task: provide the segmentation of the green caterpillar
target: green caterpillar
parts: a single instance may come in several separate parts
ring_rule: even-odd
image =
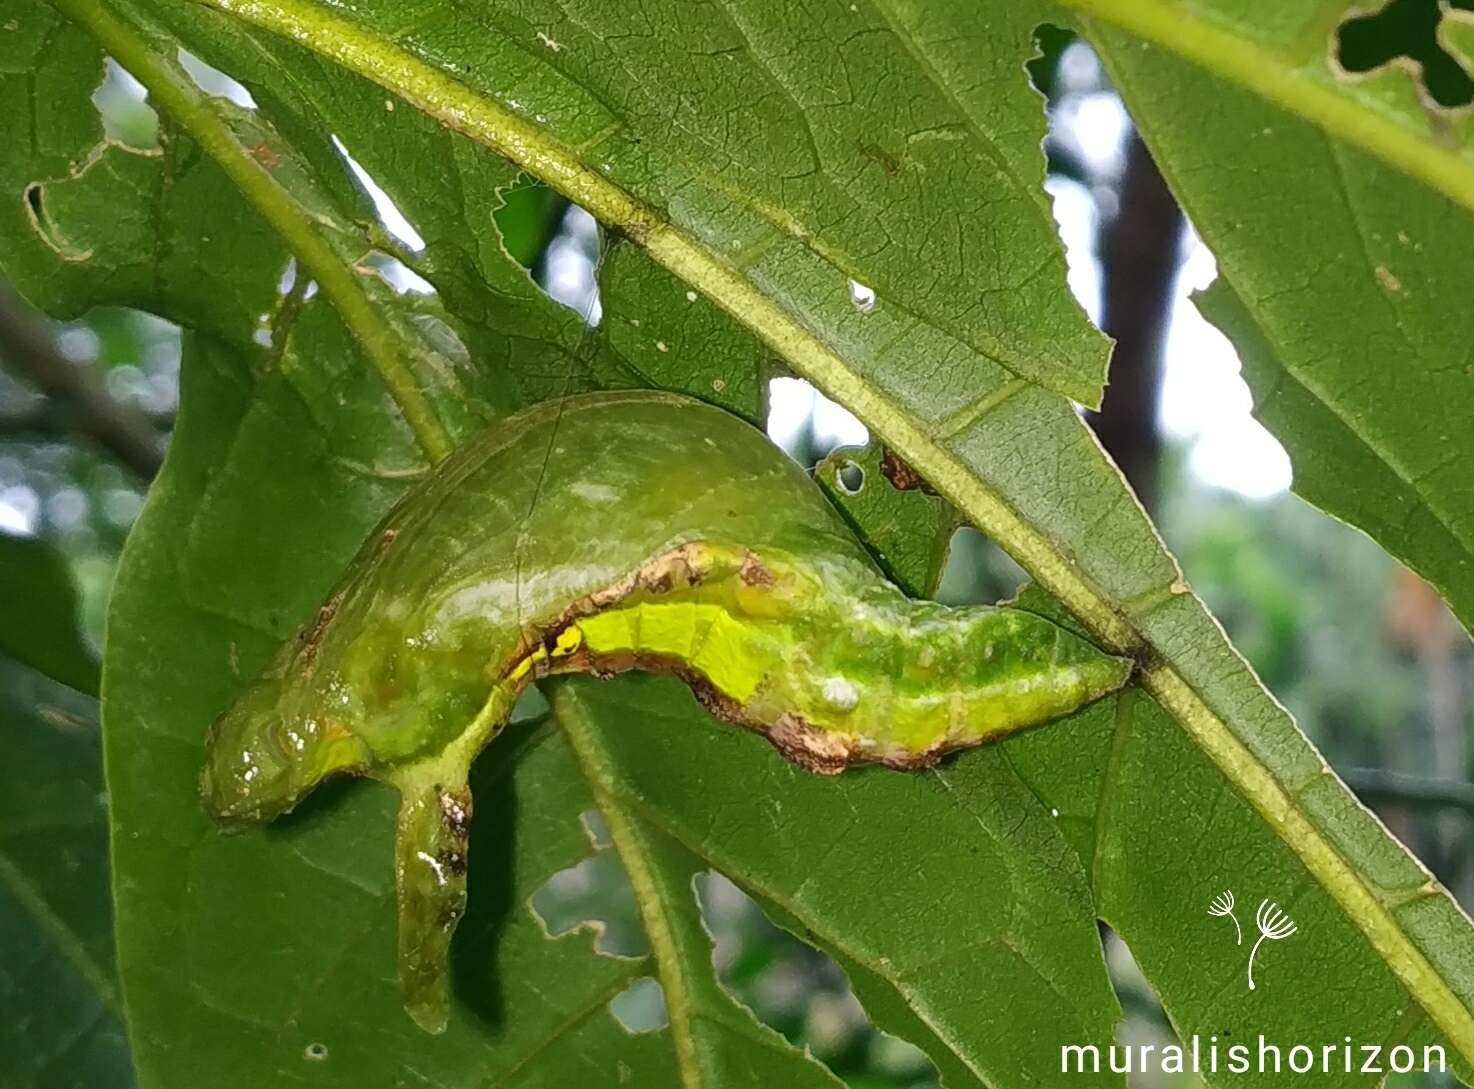
[[[402,795],[396,842],[400,981],[407,1009],[423,1028],[440,1032],[448,1014],[447,958],[451,933],[463,909],[471,800],[466,780],[471,760],[503,727],[526,684],[538,677],[574,671],[608,675],[636,668],[679,675],[715,716],[760,731],[786,758],[823,775],[862,763],[925,768],[943,755],[1067,713],[1125,684],[1131,664],[1028,612],[992,607],[951,608],[909,599],[883,578],[845,523],[800,468],[742,420],[703,403],[664,393],[620,392],[546,403],[505,420],[455,454],[387,514],[329,599],[209,732],[201,790],[206,808],[222,824],[268,820],[290,809],[325,777],[345,772],[393,783]]]

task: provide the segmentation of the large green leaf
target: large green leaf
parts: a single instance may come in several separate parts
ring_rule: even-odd
[[[767,753],[740,776],[739,735],[679,727],[658,690],[636,680],[591,697],[561,694],[566,729],[596,740],[596,792],[627,826],[624,854],[649,858],[644,906],[672,918],[683,860],[660,836],[727,867],[787,925],[810,928],[847,968],[878,1022],[918,1042],[957,1085],[1047,1082],[1070,1031],[1100,1041],[1113,1011],[1087,931],[1089,873],[1102,910],[1135,949],[1179,1024],[1287,1024],[1327,1039],[1442,1031],[1455,1048],[1474,1055],[1468,920],[1343,788],[1226,643],[1059,389],[1094,397],[1093,342],[1059,287],[1057,246],[1034,230],[1040,117],[1019,73],[1034,13],[1017,5],[945,6],[840,5],[796,34],[777,5],[736,3],[664,14],[650,33],[609,4],[579,11],[239,4],[240,13],[389,88],[389,99],[282,40],[161,1],[148,7],[221,67],[244,74],[277,138],[364,129],[356,147],[417,222],[467,196],[444,166],[481,153],[436,131],[432,118],[473,137],[586,205],[665,268],[621,245],[626,274],[651,281],[722,337],[724,373],[709,367],[694,333],[660,378],[717,393],[760,373],[770,355],[836,395],[968,518],[1006,547],[1097,641],[1138,655],[1143,689],[932,776],[858,775],[835,784],[799,780]],[[392,1020],[383,843],[390,819],[381,793],[345,791],[286,828],[222,843],[204,823],[191,796],[201,728],[281,634],[307,611],[411,466],[337,454],[359,442],[406,449],[372,384],[332,389],[320,375],[355,376],[351,349],[374,331],[335,324],[322,294],[302,302],[274,368],[242,339],[191,337],[180,433],[120,572],[107,669],[107,717],[125,980],[146,1083],[239,1076],[247,1060],[261,1079],[353,1080],[366,1067],[330,1058],[374,1041],[381,1074],[461,1085],[471,1065],[505,1070],[554,1036],[511,1012],[535,1011],[548,949],[513,945],[519,899],[488,893],[504,909],[459,944],[498,957],[498,976],[475,972],[451,1035],[429,1043]],[[1302,914],[1301,946],[1277,943],[1269,957],[1333,949],[1346,994],[1329,1004],[1269,973],[1245,1017],[1230,951],[1205,945],[1206,902],[1185,902],[1226,880]],[[867,800],[859,820],[887,822],[832,846],[844,880],[796,844],[791,860],[740,828],[712,835],[711,794],[734,796],[717,815],[750,821],[813,792],[818,807],[897,791],[904,804]],[[993,889],[999,860],[1021,875],[993,917],[1053,897],[1050,919],[1004,918],[975,955],[1018,954],[996,999],[981,1004],[952,931],[981,925],[948,912]],[[480,295],[428,249],[420,267],[469,338],[479,303],[515,301],[506,324],[567,352],[567,329],[543,335],[527,280],[486,265],[475,276],[507,288]],[[63,1],[152,85],[170,86],[172,52],[79,0]],[[955,921],[924,936],[944,959],[921,965],[909,951],[917,934],[856,904],[856,867],[869,865],[870,887]],[[606,366],[630,381],[674,352],[643,339],[645,311],[594,339],[590,381]],[[238,160],[251,149],[214,140],[207,148],[306,265],[301,232]],[[976,818],[949,837],[958,846],[903,883],[894,871],[962,811]],[[494,258],[499,249],[486,217],[441,221],[448,242]],[[669,745],[706,743],[688,760],[641,763],[642,715]],[[524,385],[517,368],[490,377],[471,367],[462,385],[488,382],[507,399],[545,395],[559,384]],[[1226,841],[1197,848],[1204,798],[1223,809]],[[671,922],[671,941],[652,941],[662,979],[683,966]],[[995,844],[994,865],[969,866],[969,827]],[[876,287],[877,306],[863,313],[849,301],[848,276]],[[331,191],[325,163],[296,148],[292,159],[322,167],[311,192]],[[152,305],[193,326],[187,305],[153,294]],[[205,268],[198,241],[183,230],[170,242]],[[810,169],[792,134],[809,132],[821,170]],[[232,270],[244,283],[277,272],[270,263]],[[311,1042],[327,1044],[329,1061],[302,1066]],[[934,902],[931,871],[960,890]],[[507,997],[487,1023],[480,990]],[[815,880],[795,889],[790,867],[806,863]],[[215,173],[214,209],[234,197]],[[502,815],[521,843],[520,807]],[[67,239],[100,229],[84,214]],[[209,126],[193,100],[180,116]],[[597,991],[567,1009],[598,1010]],[[483,803],[478,835],[498,816]],[[617,708],[634,691],[642,713]]]
[[[1285,444],[1293,457],[1297,493],[1360,528],[1439,588],[1466,626],[1474,629],[1474,443],[1466,422],[1474,416],[1474,387],[1468,349],[1474,326],[1461,279],[1474,243],[1474,215],[1306,123],[1157,50],[1145,50],[1116,32],[1101,32],[1096,40],[1167,178],[1217,258],[1222,277],[1199,303],[1235,341],[1256,399],[1256,413]],[[1233,147],[1234,169],[1223,169],[1224,147]]]
[[[1339,64],[1337,29],[1344,21],[1390,5],[1348,5],[1345,0],[1283,0],[1272,5],[1246,0],[1058,0],[1062,5],[1122,31],[1121,40],[1160,46],[1298,116],[1443,194],[1449,200],[1474,211],[1474,154],[1468,109],[1440,107],[1421,83],[1422,75],[1406,55],[1366,73],[1349,73]],[[1474,40],[1474,15],[1460,4],[1443,4],[1438,40],[1453,53],[1450,62],[1469,68]]]
[[[108,854],[101,749],[95,702],[0,656],[0,735],[5,738],[6,758],[0,766],[0,1053],[5,1055],[5,1084],[20,1089],[128,1089],[134,1084],[116,983],[111,907],[107,892]]]

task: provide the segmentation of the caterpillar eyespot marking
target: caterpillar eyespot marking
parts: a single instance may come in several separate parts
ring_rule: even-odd
[[[751,426],[719,409],[673,394],[621,391],[549,402],[508,418],[458,451],[393,507],[323,605],[208,732],[202,787],[204,806],[221,824],[264,821],[284,813],[329,775],[356,774],[387,781],[401,792],[395,851],[400,985],[408,1012],[427,1031],[441,1031],[448,1015],[447,960],[452,931],[463,910],[472,800],[466,781],[471,760],[503,728],[523,688],[539,677],[579,671],[606,676],[638,668],[680,676],[714,716],[762,733],[785,757],[820,775],[871,762],[901,769],[931,766],[943,755],[1064,715],[1126,683],[1132,664],[1027,611],[985,606],[955,608],[909,599],[883,578],[858,540],[805,473]]]

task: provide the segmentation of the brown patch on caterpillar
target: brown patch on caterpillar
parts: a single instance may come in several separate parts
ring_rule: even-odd
[[[949,750],[942,744],[916,752],[900,750],[886,754],[881,760],[882,765],[892,769],[904,771],[923,770],[936,766]],[[953,745],[954,749],[965,746]]]
[[[440,853],[437,858],[444,870],[454,876],[460,877],[465,875],[468,868],[466,855],[463,851],[447,850]],[[454,917],[459,917],[460,909],[455,909]]]
[[[555,623],[555,627],[566,626],[566,621],[605,610],[639,590],[662,593],[699,584],[710,571],[709,548],[697,541],[679,546],[648,561],[620,580],[571,604],[559,618],[563,623]]]
[[[879,469],[895,488],[902,491],[919,489],[928,494],[936,494],[920,474],[889,448],[884,448]]]
[[[739,572],[739,577],[743,583],[749,586],[772,586],[775,581],[773,574],[753,552],[746,552]]]
[[[304,642],[301,654],[301,662],[304,667],[311,667],[315,659],[322,640],[326,631],[337,611],[342,598],[341,593],[335,593],[320,606],[309,628],[304,629],[301,636]]]
[[[438,798],[442,814],[442,821],[448,833],[462,843],[469,837],[473,805],[473,799],[469,787],[462,787],[452,790],[437,788]]]
[[[830,776],[838,774],[854,764],[871,761],[866,759],[841,736],[816,729],[798,716],[785,712],[765,735],[781,754],[794,763],[815,774]]]
[[[689,542],[653,558],[616,582],[572,602],[549,622],[523,630],[516,649],[506,662],[498,679],[504,679],[540,646],[546,657],[551,657],[559,636],[578,619],[605,611],[639,591],[662,594],[698,585],[710,573],[713,557],[709,546],[701,542]],[[547,673],[546,662],[534,670],[539,676]],[[588,660],[586,655],[575,660]]]
[[[442,826],[449,842],[436,854],[436,859],[444,871],[456,877],[463,877],[467,871],[468,861],[467,857],[473,807],[473,798],[468,785],[450,789],[437,785],[435,791],[440,809]],[[452,906],[453,915],[444,921],[452,922],[461,915],[461,908]]]
[[[455,877],[462,877],[466,874],[468,867],[467,857],[465,851],[452,848],[448,848],[436,854],[436,860],[444,872]],[[454,914],[453,918],[458,918],[462,909],[453,907]]]
[[[818,730],[796,715],[786,712],[772,725],[756,721],[746,714],[741,705],[715,688],[705,676],[677,663],[674,668],[664,671],[676,673],[686,683],[702,706],[717,719],[757,732],[772,744],[783,757],[811,773],[828,776],[838,775],[850,766],[875,761],[839,735]]]

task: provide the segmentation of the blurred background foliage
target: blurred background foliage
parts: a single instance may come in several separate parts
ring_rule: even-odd
[[[1436,596],[1365,537],[1290,495],[1288,458],[1253,419],[1231,348],[1193,311],[1187,295],[1212,280],[1212,258],[1195,242],[1088,47],[1046,27],[1030,74],[1050,100],[1049,183],[1080,302],[1118,342],[1106,404],[1092,423],[1147,505],[1192,582],[1260,674],[1343,775],[1470,909],[1474,907],[1474,802],[1468,743],[1474,716],[1474,648]],[[166,446],[180,386],[178,332],[146,314],[106,310],[65,326],[46,323],[0,285],[0,719],[19,783],[72,805],[65,849],[35,850],[35,837],[55,829],[10,827],[0,839],[0,943],[15,950],[0,958],[0,1011],[13,1005],[5,1032],[56,1032],[56,1048],[98,1055],[85,1084],[94,1089],[129,1083],[113,1058],[125,1047],[112,991],[95,688],[111,573]],[[873,1030],[835,963],[771,923],[731,882],[711,874],[699,890],[722,980],[760,1017],[858,1087],[931,1085],[935,1071],[916,1048]],[[497,215],[503,235],[552,296],[598,319],[593,283],[596,226],[544,187],[529,181]],[[597,919],[612,942],[641,942],[625,888],[618,866],[586,864],[558,875],[534,901],[552,934]],[[866,442],[860,423],[796,379],[774,380],[769,433],[810,467],[837,447]],[[939,596],[951,602],[996,600],[1017,590],[1021,572],[974,530],[957,534]],[[1171,1030],[1122,943],[1106,934],[1108,958],[1126,1011],[1122,1040],[1166,1042]],[[113,67],[95,97],[112,137],[143,148],[152,145],[155,117],[130,77]],[[98,1001],[91,1025],[36,1026],[23,995],[90,983]],[[633,1032],[663,1024],[659,987],[636,985],[616,1000],[616,1013]],[[65,965],[22,955],[36,926],[61,927],[74,938]],[[1359,30],[1346,41],[1347,63],[1375,63]],[[1132,1082],[1142,1086],[1197,1084],[1185,1078]]]

